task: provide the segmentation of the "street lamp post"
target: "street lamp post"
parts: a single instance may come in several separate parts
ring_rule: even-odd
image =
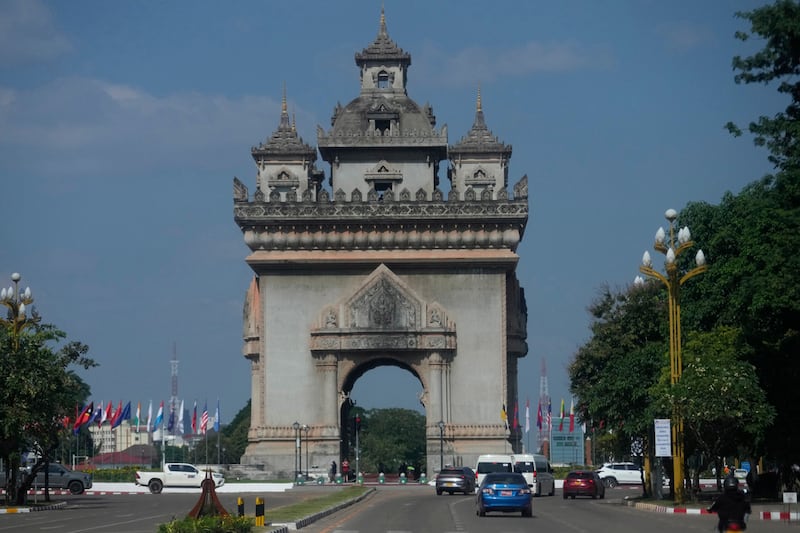
[[[665,255],[665,264],[666,276],[652,268],[652,263],[649,252],[645,251],[639,271],[649,277],[659,280],[666,286],[668,293],[670,369],[671,385],[677,384],[682,373],[680,313],[680,287],[689,279],[706,271],[707,267],[705,257],[701,249],[695,256],[696,266],[681,275],[677,262],[681,253],[694,246],[688,226],[681,228],[677,234],[677,248],[674,224],[678,213],[673,209],[668,209],[664,214],[669,223],[669,238],[667,242],[664,228],[659,228],[655,236],[654,249]],[[683,420],[677,406],[673,404],[672,446],[675,501],[681,503],[685,500],[684,487],[684,436]],[[644,281],[638,275],[634,284],[641,285]]]
[[[440,472],[443,468],[443,439],[445,424],[441,419],[437,424],[440,431]]]
[[[309,450],[308,433],[310,428],[307,424],[303,424],[302,428],[305,435],[306,457],[306,480],[309,476],[309,454],[308,456]]]
[[[300,469],[299,464],[300,458],[299,454],[300,444],[300,432],[299,434],[300,424],[296,421],[291,425],[295,432],[295,461],[294,468],[295,466],[294,477],[296,482],[299,474]]]
[[[21,275],[15,272],[11,277],[14,285],[0,290],[0,303],[7,307],[6,318],[0,317],[0,323],[10,331],[14,350],[18,350],[20,335],[25,329],[34,325],[39,322],[39,317],[32,309],[29,318],[27,307],[31,305],[34,300],[30,288],[26,287],[24,291],[20,291],[19,286]]]

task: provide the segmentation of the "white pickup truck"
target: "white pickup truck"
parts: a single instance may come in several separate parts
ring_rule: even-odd
[[[206,472],[199,469],[191,464],[183,463],[165,463],[163,471],[137,471],[135,474],[135,484],[148,487],[151,493],[156,494],[160,493],[164,487],[195,487],[199,488],[206,477]],[[224,484],[225,480],[224,476],[217,472],[212,472],[211,475],[216,487],[220,487]]]

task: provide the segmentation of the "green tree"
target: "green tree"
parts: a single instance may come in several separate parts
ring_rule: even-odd
[[[766,146],[770,152],[769,160],[781,171],[797,172],[800,161],[800,130],[798,124],[800,117],[800,31],[800,5],[794,0],[780,0],[774,3],[746,12],[737,12],[736,17],[750,21],[751,27],[750,32],[738,31],[734,36],[743,41],[747,41],[752,37],[763,39],[764,47],[753,55],[746,57],[736,55],[732,62],[733,68],[737,73],[734,78],[736,83],[768,83],[779,80],[778,92],[789,96],[791,101],[784,112],[777,113],[774,117],[760,116],[757,121],[750,123],[748,129],[754,136],[754,143],[759,146]],[[741,129],[733,123],[728,123],[727,127],[735,135],[741,135]]]
[[[396,472],[402,463],[420,468],[425,467],[427,458],[426,451],[425,416],[416,411],[399,408],[371,409],[366,411],[362,419],[362,428],[360,436],[361,458],[361,470],[368,472],[377,472],[382,463],[389,472]]]
[[[688,443],[686,456],[691,456],[698,452],[714,462],[719,477],[722,470],[722,458],[726,456],[751,457],[755,450],[755,443],[762,441],[766,427],[770,426],[774,417],[774,409],[767,401],[765,392],[760,386],[754,366],[745,360],[750,349],[738,328],[721,327],[709,332],[693,332],[689,334],[683,348],[683,371],[680,381],[671,387],[669,372],[664,371],[659,384],[654,390],[660,410],[667,411],[675,405],[683,418]],[[699,481],[699,469],[694,470],[695,487]]]
[[[17,334],[8,328],[0,328],[0,458],[6,466],[7,483],[6,492],[6,501],[24,502],[25,496],[38,471],[42,469],[65,436],[64,419],[69,416],[75,404],[84,401],[88,394],[88,386],[70,369],[75,366],[86,368],[96,366],[95,362],[86,356],[89,347],[77,342],[70,342],[56,350],[51,346],[63,340],[67,335],[51,325],[37,325]],[[28,474],[18,481],[21,454],[27,451],[37,452],[38,459]]]
[[[650,433],[654,414],[654,400],[651,389],[657,382],[663,368],[668,366],[668,329],[666,324],[667,314],[664,291],[656,282],[650,282],[638,287],[634,286],[623,292],[614,292],[606,286],[589,308],[593,321],[590,327],[592,335],[589,341],[579,348],[568,369],[572,391],[578,398],[577,411],[579,419],[588,423],[612,448],[605,451],[607,458],[624,458],[631,455],[632,445],[641,444],[644,453],[651,453]]]

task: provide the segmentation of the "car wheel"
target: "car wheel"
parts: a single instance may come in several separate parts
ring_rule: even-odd
[[[593,498],[591,499],[597,499],[597,494],[595,493],[593,493],[591,497]]]
[[[440,496],[440,494],[441,496],[443,491],[439,489],[436,489],[436,494]]]
[[[71,481],[68,485],[68,489],[71,494],[76,495],[82,494],[84,492],[84,488],[83,484],[79,481]]]
[[[564,500],[568,499],[568,495],[567,493],[563,493],[563,499],[566,499]]]
[[[152,494],[159,494],[161,493],[163,488],[163,483],[159,480],[155,479],[150,481],[148,485],[149,489]]]
[[[604,495],[605,497],[604,491],[600,493],[599,497],[600,499],[604,499]]]
[[[555,494],[555,484],[554,482],[551,486],[550,493],[549,491],[548,496],[554,496]]]
[[[603,479],[603,482],[607,488],[613,488],[617,486],[618,484],[616,478],[612,477],[607,477]]]
[[[486,512],[484,508],[481,506],[479,506],[476,512],[478,516],[483,517],[487,516],[486,515]]]
[[[532,507],[528,507],[528,508],[523,509],[521,514],[522,514],[523,517],[532,517]]]
[[[537,497],[541,497],[541,484],[539,483],[537,483],[537,487],[535,495]]]

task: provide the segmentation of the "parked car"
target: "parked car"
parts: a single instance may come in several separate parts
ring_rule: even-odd
[[[520,512],[523,517],[532,517],[532,492],[527,482],[522,474],[513,472],[494,472],[486,474],[478,489],[476,499],[476,514],[483,517],[488,512]]]
[[[642,477],[640,468],[633,463],[627,462],[622,462],[618,463],[604,463],[601,468],[596,471],[602,480],[605,486],[609,488],[613,488],[619,484],[642,484]]]
[[[473,494],[476,488],[474,471],[468,467],[446,467],[437,474],[435,482],[436,494],[440,496],[443,492],[447,492],[452,495],[456,492],[462,492],[465,494]]]
[[[51,489],[68,489],[71,494],[81,494],[86,490],[92,488],[92,474],[84,472],[68,469],[61,464],[57,463],[49,463],[47,475],[48,487]],[[41,470],[37,474],[32,487],[39,489],[45,487],[45,471]]]
[[[605,486],[599,475],[595,472],[590,470],[579,470],[569,472],[566,477],[563,484],[563,499],[571,498],[574,499],[578,496],[590,496],[594,499],[598,498],[603,499],[605,495]]]

